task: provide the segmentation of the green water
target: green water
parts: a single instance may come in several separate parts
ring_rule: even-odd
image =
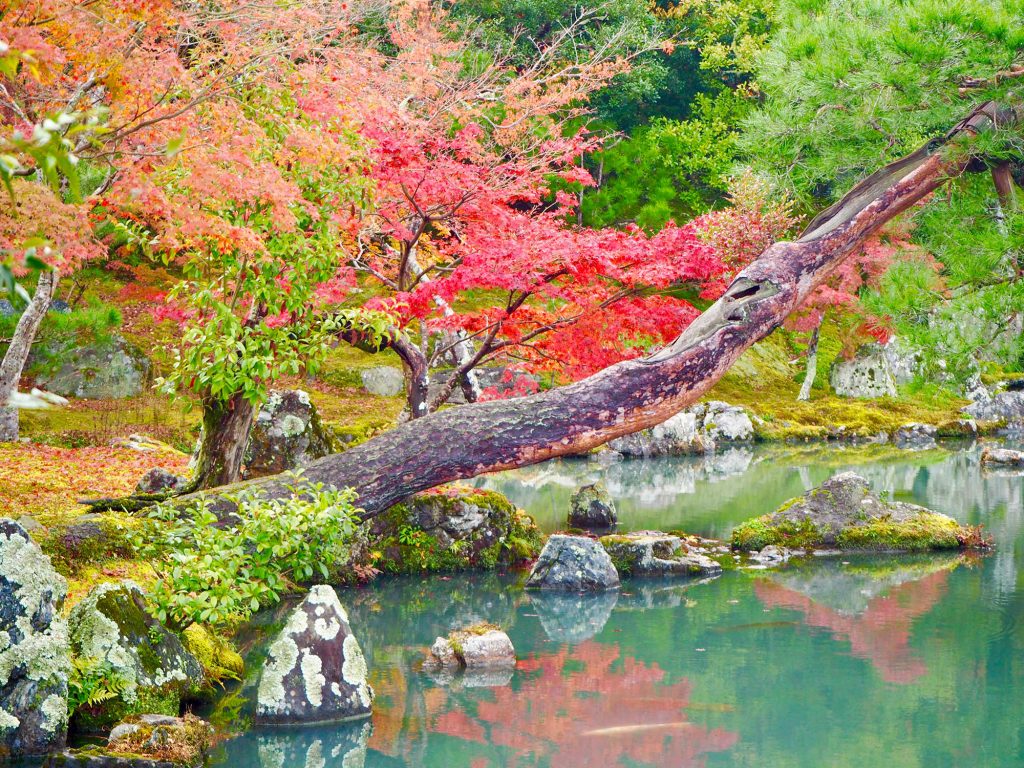
[[[1020,576],[1024,531],[1024,476],[981,472],[976,447],[943,452],[901,453],[869,460],[855,453],[756,451],[704,459],[668,459],[603,465],[592,461],[554,462],[485,480],[531,512],[547,530],[557,527],[566,512],[568,495],[578,483],[603,476],[617,499],[623,528],[677,528],[724,537],[735,523],[761,513],[842,469],[855,469],[892,497],[920,502],[969,523],[983,523],[997,542],[996,553],[976,561],[953,556],[830,559],[774,572],[738,571],[706,583],[626,581],[620,593],[586,597],[525,594],[518,588],[522,574],[379,581],[374,587],[339,591],[368,657],[378,697],[372,721],[342,726],[251,732],[225,745],[218,758],[221,765],[268,768],[562,766],[915,767],[1024,766],[1024,597]],[[512,676],[435,681],[417,666],[433,637],[477,620],[495,621],[508,631],[521,661]]]

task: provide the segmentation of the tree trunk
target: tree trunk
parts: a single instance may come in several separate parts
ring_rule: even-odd
[[[660,423],[703,396],[749,346],[768,335],[866,239],[892,219],[968,168],[972,160],[965,153],[940,151],[950,141],[1018,118],[988,102],[975,110],[945,136],[866,178],[840,201],[815,218],[797,241],[775,243],[735,278],[723,296],[690,325],[672,344],[648,357],[621,362],[579,382],[528,397],[468,405],[435,413],[408,423],[345,452],[320,459],[305,469],[303,482],[355,488],[366,517],[372,517],[411,494],[452,481],[582,452],[610,440]],[[270,497],[283,497],[289,492],[281,478],[269,477],[253,482]],[[217,507],[229,511],[230,503],[217,492]]]
[[[244,453],[247,446],[249,432],[256,414],[256,408],[239,394],[226,401],[207,399],[203,407],[203,434],[192,488],[197,490],[211,488],[237,482],[240,477]]]
[[[59,274],[55,270],[41,272],[33,297],[17,323],[11,342],[0,366],[0,442],[18,440],[18,415],[16,409],[7,406],[10,397],[16,391],[26,362],[36,335],[53,298],[59,279]]]
[[[818,345],[820,330],[824,318],[822,318],[812,331],[807,350],[806,370],[804,380],[797,398],[798,401],[809,401],[812,387],[816,378]]]

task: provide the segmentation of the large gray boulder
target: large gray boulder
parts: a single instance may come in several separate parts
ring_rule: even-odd
[[[609,554],[620,575],[643,576],[676,576],[707,577],[720,575],[722,571],[721,565],[703,553],[689,551],[680,537],[657,531],[640,531],[624,534],[615,534],[602,537],[599,542]]]
[[[872,492],[866,479],[852,472],[844,472],[834,476],[818,487],[781,505],[775,512],[747,521],[734,529],[732,536],[733,548],[747,551],[761,550],[771,545],[793,549],[843,549],[877,551],[918,551],[962,548],[968,542],[979,542],[977,533],[963,528],[952,518],[913,504],[887,501]]]
[[[525,586],[534,589],[587,592],[613,589],[619,587],[619,576],[607,552],[598,540],[586,537],[556,534],[549,538],[531,572]]]
[[[105,340],[84,346],[71,343],[52,348],[45,353],[50,362],[47,367],[55,367],[56,371],[45,373],[37,377],[37,384],[40,388],[65,397],[105,400],[129,398],[140,394],[149,379],[151,364],[143,352],[122,337],[115,335]]]
[[[284,628],[271,645],[261,675],[258,688],[256,720],[267,723],[303,723],[341,721],[370,716],[374,693],[367,681],[367,665],[361,648],[349,624],[348,616],[332,586],[320,585],[314,587],[300,604],[292,611]]]
[[[243,478],[250,479],[306,467],[315,460],[335,452],[334,440],[328,428],[323,424],[317,411],[306,392],[301,390],[272,390],[254,420],[244,458]]]
[[[148,613],[141,589],[134,582],[127,581],[120,583],[106,583],[93,588],[81,602],[72,609],[69,619],[71,647],[76,656],[95,659],[121,680],[121,695],[96,708],[80,710],[76,721],[85,731],[106,731],[113,724],[132,714],[149,713],[178,716],[181,701],[199,692],[204,684],[204,673],[198,660],[186,650],[179,638]]]
[[[991,397],[979,399],[966,407],[962,410],[977,421],[1003,422],[1008,429],[1015,430],[1024,430],[1024,392],[1018,391],[1009,391],[999,393]]]
[[[364,389],[371,394],[386,397],[393,397],[402,394],[405,390],[405,378],[401,368],[389,366],[379,366],[362,370],[360,374]]]
[[[603,482],[598,482],[582,486],[574,492],[570,499],[570,509],[567,521],[569,526],[575,528],[605,530],[614,527],[618,521],[615,505],[607,488]]]
[[[705,441],[710,441],[712,445],[724,442],[729,443],[748,442],[754,439],[755,435],[753,421],[745,409],[739,406],[733,406],[721,401],[711,401],[706,404],[699,404],[692,409],[701,423]]]
[[[67,583],[20,525],[4,517],[0,522],[0,758],[42,754],[62,749],[66,740],[68,713],[69,644],[67,626],[60,615],[67,591]]]
[[[889,359],[883,346],[874,342],[860,347],[853,358],[849,360],[836,359],[830,370],[830,384],[835,394],[846,397],[866,399],[877,398],[885,396],[894,397],[898,395],[896,382]]]
[[[983,466],[988,465],[992,465],[1017,468],[1024,468],[1024,451],[1020,451],[1002,448],[985,448],[981,455],[980,461]]]
[[[699,428],[696,414],[690,411],[683,411],[652,428],[618,438],[608,443],[611,449],[625,456],[643,458],[656,456],[675,455],[703,454],[713,447]]]

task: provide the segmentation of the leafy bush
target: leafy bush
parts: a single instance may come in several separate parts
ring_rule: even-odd
[[[135,546],[142,557],[148,559],[158,574],[158,582],[150,593],[156,619],[180,629],[195,621],[214,626],[244,621],[257,610],[277,602],[283,593],[316,577],[329,578],[331,568],[346,557],[346,545],[357,525],[354,490],[328,491],[317,485],[300,492],[297,487],[290,488],[290,497],[270,500],[261,493],[250,491],[231,497],[237,508],[234,524],[221,524],[205,500],[184,510],[167,503],[151,508],[135,535]]]

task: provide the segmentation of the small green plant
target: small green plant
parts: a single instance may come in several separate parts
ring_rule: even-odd
[[[71,716],[82,707],[90,708],[120,697],[128,687],[128,681],[116,671],[110,663],[91,656],[87,657],[71,656],[71,673],[68,680],[68,711]]]
[[[329,579],[331,568],[345,556],[345,543],[355,531],[358,511],[353,505],[356,493],[350,489],[331,491],[317,485],[301,490],[291,486],[288,498],[268,499],[260,492],[244,492],[230,498],[237,506],[234,525],[223,525],[205,500],[185,509],[167,503],[151,508],[135,534],[134,542],[140,555],[150,561],[159,578],[150,593],[155,618],[179,630],[195,621],[216,627],[246,620],[253,612],[277,602],[282,594],[317,577]]]

